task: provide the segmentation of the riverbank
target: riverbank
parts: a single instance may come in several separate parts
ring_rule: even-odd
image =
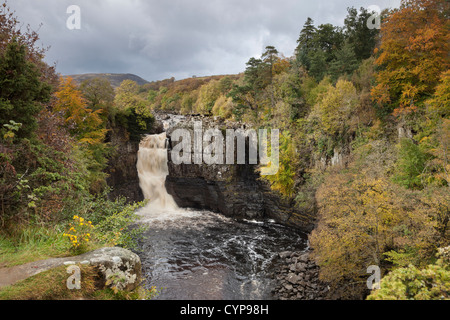
[[[272,292],[276,300],[325,300],[329,299],[329,285],[319,280],[319,268],[311,258],[309,249],[302,251],[286,251],[279,253],[279,260],[282,261],[281,267],[276,270],[275,271],[273,276],[277,283]]]

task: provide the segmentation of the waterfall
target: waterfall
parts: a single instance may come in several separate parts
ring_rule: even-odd
[[[143,193],[145,199],[150,200],[146,208],[147,209],[158,211],[174,210],[178,208],[172,196],[167,193],[165,186],[165,180],[168,173],[166,141],[166,132],[155,135],[148,135],[140,142],[138,154],[137,169],[140,183],[140,187]]]
[[[241,222],[209,211],[189,208],[179,208],[173,198],[165,189],[165,181],[169,171],[166,144],[166,133],[155,135],[147,135],[141,141],[138,153],[137,169],[141,188],[145,198],[149,200],[148,204],[135,212],[139,217],[138,222],[145,225],[146,230],[139,249],[143,272],[146,276],[146,285],[164,288],[161,294],[155,299],[168,300],[205,300],[209,299],[224,300],[263,300],[272,298],[273,281],[272,270],[279,268],[277,257],[279,252],[304,250],[305,245],[302,236],[295,231],[279,226],[270,221],[254,223],[246,221]]]

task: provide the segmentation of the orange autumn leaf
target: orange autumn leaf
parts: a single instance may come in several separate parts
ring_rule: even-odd
[[[439,75],[450,67],[450,60],[448,54],[450,50],[450,34],[448,30],[450,24],[444,13],[449,10],[449,3],[444,0],[403,0],[400,9],[393,11],[383,22],[381,28],[382,39],[378,52],[376,63],[382,70],[376,75],[377,85],[373,89],[371,93],[373,101],[382,104],[392,103],[393,108],[397,114],[413,112],[424,99],[432,94],[439,79]]]

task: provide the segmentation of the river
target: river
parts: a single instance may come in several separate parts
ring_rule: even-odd
[[[140,144],[137,167],[140,180],[140,185],[145,197],[151,201],[147,206],[138,211],[140,221],[147,229],[139,249],[143,272],[148,286],[155,286],[162,291],[155,299],[168,300],[268,300],[273,298],[272,291],[275,285],[273,277],[275,270],[280,266],[279,253],[285,251],[301,251],[307,249],[306,236],[297,231],[268,220],[262,221],[235,220],[213,212],[179,208],[165,189],[164,182],[167,175],[167,151],[165,147],[165,134],[147,136]]]

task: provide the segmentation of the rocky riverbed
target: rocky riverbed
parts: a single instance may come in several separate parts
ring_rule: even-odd
[[[330,289],[327,284],[319,280],[319,268],[310,257],[310,251],[296,252],[286,251],[280,253],[278,258],[285,262],[283,262],[281,267],[275,271],[274,278],[277,284],[273,290],[273,292],[275,299],[284,300],[326,300]]]

